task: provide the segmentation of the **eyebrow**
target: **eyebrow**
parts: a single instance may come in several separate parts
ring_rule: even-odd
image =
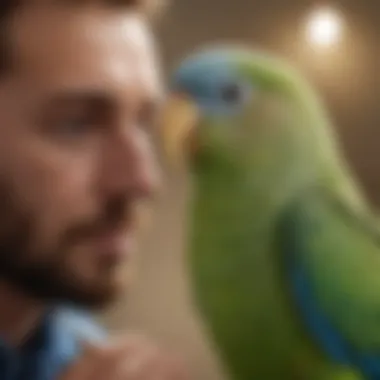
[[[101,110],[107,110],[112,111],[112,109],[116,107],[117,101],[114,96],[111,95],[106,92],[98,91],[82,91],[69,91],[56,94],[49,100],[49,105],[53,107],[68,104],[83,104],[89,107]],[[153,113],[157,112],[162,102],[162,98],[153,94],[142,98],[140,107]]]
[[[114,102],[112,101],[112,97],[107,94],[103,92],[91,91],[69,91],[56,94],[49,100],[49,105],[58,106],[62,104],[86,104],[89,106],[108,108],[112,108],[114,106]]]

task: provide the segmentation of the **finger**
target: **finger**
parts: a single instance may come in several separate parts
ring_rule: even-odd
[[[81,346],[82,350],[82,353],[62,375],[60,379],[65,380],[77,379],[84,380],[90,379],[94,380],[98,378],[102,380],[107,379],[110,374],[115,371],[118,362],[124,357],[128,355],[128,351],[133,351],[136,347],[144,345],[147,338],[143,338],[140,334],[128,334],[128,335],[107,341],[102,344],[95,344],[91,342],[83,342]]]
[[[157,349],[148,352],[146,357],[141,359],[140,366],[133,366],[134,372],[127,372],[126,375],[123,379],[134,380],[187,380],[189,379],[182,360],[173,355],[164,354]],[[145,359],[145,362],[142,360]]]
[[[141,345],[148,344],[148,339],[144,335],[136,333],[128,333],[113,339],[105,341],[101,343],[87,342],[83,342],[82,347],[83,351],[81,352],[83,353],[82,357],[91,357],[94,355],[100,355],[103,357],[112,357],[118,353]]]
[[[153,353],[154,349],[153,347],[146,338],[139,335],[129,335],[127,339],[120,340],[117,345],[108,348],[104,348],[101,354],[102,367],[94,367],[94,370],[91,374],[91,379],[98,379],[102,380],[107,379],[122,379],[122,380],[131,378],[140,372]]]
[[[127,356],[123,360],[119,362],[117,370],[117,380],[146,380],[150,379],[146,376],[151,372],[151,368],[155,366],[158,356],[158,350],[155,346],[149,345],[151,346],[144,346],[136,348],[134,351],[129,351]]]
[[[154,380],[189,380],[189,378],[184,361],[175,355],[166,355],[157,363],[157,367],[155,369],[155,373]]]

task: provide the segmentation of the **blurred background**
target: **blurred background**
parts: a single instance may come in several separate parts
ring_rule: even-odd
[[[183,56],[200,46],[212,43],[240,43],[277,53],[298,67],[309,79],[322,95],[338,130],[343,151],[349,161],[374,207],[380,206],[380,83],[379,67],[380,61],[380,2],[376,0],[347,0],[323,2],[299,0],[174,0],[164,18],[156,28],[163,57],[164,68],[167,74]],[[144,238],[140,257],[138,278],[134,285],[115,307],[101,318],[111,330],[142,329],[166,345],[185,356],[193,373],[193,378],[199,380],[224,380],[223,367],[216,356],[192,304],[185,258],[185,223],[186,179],[183,175],[171,176],[166,179],[166,186],[157,206],[152,226]]]

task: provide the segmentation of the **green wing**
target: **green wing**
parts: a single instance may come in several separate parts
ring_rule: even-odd
[[[380,347],[380,236],[371,220],[360,217],[353,212],[337,198],[320,189],[314,189],[304,193],[287,207],[280,224],[281,247],[288,264],[292,260],[303,268],[307,274],[318,305],[328,318],[331,323],[354,347],[368,351],[379,352]]]

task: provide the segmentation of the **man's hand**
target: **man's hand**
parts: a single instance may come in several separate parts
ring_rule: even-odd
[[[161,350],[146,338],[139,336],[128,336],[120,339],[116,342],[110,342],[103,346],[99,347],[92,346],[86,347],[82,355],[63,375],[59,380],[188,380],[187,374],[184,368],[178,359]]]

